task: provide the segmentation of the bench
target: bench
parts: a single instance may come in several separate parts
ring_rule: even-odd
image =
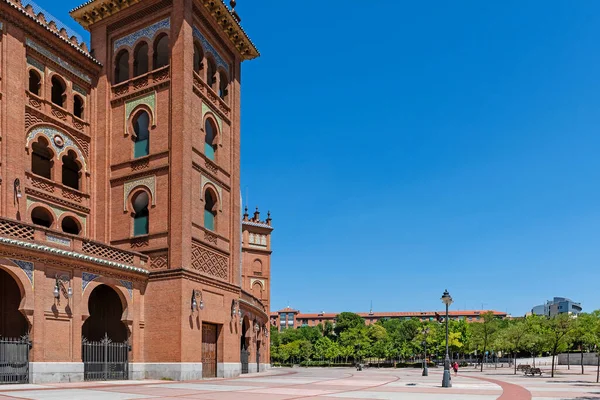
[[[542,375],[542,372],[540,368],[530,368],[524,371],[525,375],[528,375],[535,376],[536,374],[540,376]]]

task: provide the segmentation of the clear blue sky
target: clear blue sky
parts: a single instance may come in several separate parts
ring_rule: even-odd
[[[243,189],[248,191],[249,205],[271,210],[274,224],[272,268],[272,310],[290,305],[303,311],[368,311],[372,300],[374,311],[399,311],[441,309],[441,292],[447,287],[456,301],[452,308],[492,308],[520,315],[553,296],[566,296],[583,303],[584,311],[600,308],[599,288],[600,239],[600,3],[591,1],[419,2],[397,1],[237,0],[244,27],[262,52],[262,58],[244,63],[242,118]],[[66,13],[77,1],[37,1],[67,24],[77,27]]]

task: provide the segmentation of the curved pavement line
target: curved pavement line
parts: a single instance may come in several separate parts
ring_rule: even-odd
[[[479,380],[485,381],[496,384],[502,388],[503,392],[501,396],[496,399],[498,400],[532,400],[532,393],[523,387],[518,385],[497,380],[493,379],[471,376],[468,377]]]
[[[328,396],[335,394],[349,393],[356,392],[360,392],[366,390],[384,386],[390,383],[399,381],[402,378],[394,374],[389,376],[395,378],[387,382],[361,388],[337,391],[323,395]],[[289,398],[288,400],[293,400],[311,398],[318,397],[313,395],[309,395],[305,396],[301,396]],[[352,378],[355,374],[350,374]],[[340,378],[335,380],[341,380]],[[519,400],[521,399],[516,399]]]

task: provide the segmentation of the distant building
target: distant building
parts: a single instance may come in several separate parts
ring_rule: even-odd
[[[542,315],[552,317],[561,314],[571,314],[576,315],[582,312],[582,308],[581,304],[575,302],[570,299],[561,297],[554,297],[553,301],[548,301],[544,304],[533,307],[531,313],[535,315]]]
[[[336,318],[339,313],[304,313],[286,306],[284,309],[271,313],[270,317],[272,326],[277,326],[279,331],[288,328],[298,328],[304,326],[316,326],[319,324],[323,324],[328,321],[334,323]],[[374,324],[382,319],[408,319],[416,318],[423,322],[428,321],[435,321],[437,316],[445,317],[445,311],[404,312],[375,312],[371,311],[367,313],[356,313],[364,319],[367,325]],[[481,314],[491,311],[499,318],[503,319],[508,317],[507,313],[503,312],[487,310],[470,310],[465,311],[449,311],[449,320],[464,320],[468,322],[478,322],[482,320]]]

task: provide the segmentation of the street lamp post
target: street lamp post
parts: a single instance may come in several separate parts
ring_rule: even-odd
[[[426,344],[427,336],[429,332],[429,328],[424,327],[423,329],[424,341],[423,339],[424,353],[424,361],[423,365],[424,365],[423,369],[422,376],[428,376],[427,354],[427,349]]]
[[[451,381],[450,364],[449,351],[448,328],[448,313],[449,307],[453,302],[452,298],[446,289],[441,299],[444,304],[445,304],[446,308],[446,354],[444,364],[444,369],[442,387],[452,387]]]

